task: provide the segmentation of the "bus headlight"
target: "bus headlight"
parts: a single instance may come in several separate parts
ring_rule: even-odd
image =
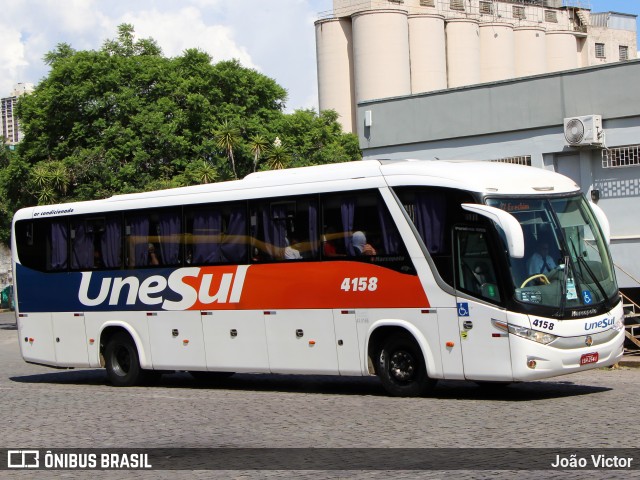
[[[544,332],[539,331],[524,327],[513,325],[508,325],[509,333],[543,344],[548,344],[555,340],[557,336]]]

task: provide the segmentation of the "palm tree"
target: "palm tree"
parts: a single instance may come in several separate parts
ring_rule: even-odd
[[[195,178],[199,183],[203,184],[210,183],[216,180],[217,176],[217,172],[216,168],[206,161],[202,159],[198,164],[193,170],[193,174]]]
[[[52,203],[57,200],[58,194],[66,195],[69,184],[69,175],[67,169],[61,162],[55,161],[44,161],[35,165],[31,171],[29,180],[33,188],[38,199],[39,204],[45,204]]]
[[[268,168],[273,170],[278,169],[282,169],[287,168],[291,161],[291,157],[285,146],[279,141],[276,141],[271,148],[267,151],[267,164]]]
[[[224,120],[221,124],[219,129],[215,131],[214,136],[217,146],[225,150],[232,167],[232,169],[235,179],[238,179],[233,151],[241,139],[241,134],[240,130],[227,120]]]
[[[269,142],[264,136],[260,134],[256,134],[250,138],[251,151],[253,155],[254,160],[253,167],[253,171],[256,171],[259,160],[262,155],[269,150]]]
[[[60,162],[51,162],[49,170],[49,181],[53,188],[64,195],[66,195],[69,183],[69,175],[67,170],[64,164]]]

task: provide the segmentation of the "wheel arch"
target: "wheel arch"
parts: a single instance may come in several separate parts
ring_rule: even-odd
[[[119,332],[125,332],[132,338],[137,350],[139,359],[140,367],[144,369],[152,369],[153,365],[150,357],[146,353],[145,349],[143,347],[143,342],[140,336],[135,329],[125,322],[121,321],[108,321],[102,327],[100,333],[100,363],[103,368],[105,366],[104,351],[107,343],[112,336]]]
[[[442,373],[438,371],[435,356],[424,334],[414,325],[402,319],[386,319],[377,321],[371,326],[367,338],[367,362],[370,373],[378,374],[375,372],[371,372],[371,366],[375,367],[377,365],[376,356],[382,347],[384,341],[392,335],[400,333],[410,336],[415,340],[422,353],[428,376],[433,379],[442,377]]]

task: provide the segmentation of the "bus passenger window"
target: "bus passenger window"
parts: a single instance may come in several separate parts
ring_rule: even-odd
[[[323,230],[321,235],[323,259],[330,260],[344,260],[344,256],[354,260],[370,262],[407,273],[415,271],[407,254],[402,239],[385,203],[376,190],[366,190],[357,193],[351,192],[344,194],[328,194],[322,197]]]
[[[252,260],[255,262],[276,261],[313,260],[318,258],[320,247],[320,241],[318,231],[318,219],[317,196],[306,196],[305,197],[268,199],[257,202],[251,207]]]
[[[186,226],[186,260],[187,264],[200,265],[223,264],[227,263],[238,264],[245,263],[247,259],[246,210],[246,204],[242,202],[233,204],[213,204],[195,207],[185,212]]]
[[[68,269],[68,236],[66,219],[57,219],[53,221],[43,219],[41,220],[23,220],[16,222],[15,233],[17,248],[17,258],[22,265],[28,268],[40,271],[62,271]]]
[[[50,270],[54,271],[58,270],[66,270],[68,266],[68,237],[67,222],[53,221],[50,225],[51,233],[49,243],[50,249],[49,262]]]
[[[182,235],[180,210],[175,209],[148,211],[128,215],[125,222],[127,239],[127,247],[126,251],[128,268],[155,266],[175,266],[181,264],[181,243]]]
[[[88,270],[108,268],[121,268],[121,220],[119,214],[105,217],[93,218],[82,217],[73,219],[71,223],[70,235],[71,241],[71,268],[75,270]],[[60,257],[63,252],[56,252],[56,257]],[[55,231],[55,236],[59,238],[61,233]]]

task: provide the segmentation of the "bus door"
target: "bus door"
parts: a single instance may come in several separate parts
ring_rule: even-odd
[[[507,333],[495,326],[496,322],[507,322],[507,311],[501,307],[501,294],[498,284],[497,270],[491,250],[492,246],[486,228],[479,226],[455,226],[454,231],[454,267],[457,295],[457,315],[465,379],[495,381],[508,381],[512,379],[509,339]]]

